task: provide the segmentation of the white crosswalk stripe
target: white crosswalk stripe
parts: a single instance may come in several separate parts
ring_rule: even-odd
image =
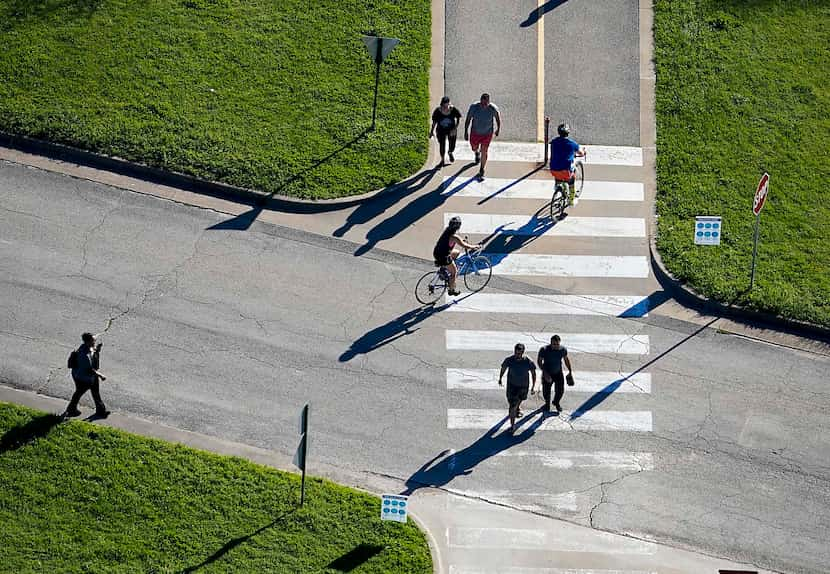
[[[646,256],[561,255],[509,253],[486,253],[493,266],[493,274],[506,276],[586,277],[607,278],[645,278],[649,276],[649,265]]]
[[[563,411],[557,416],[549,416],[542,418],[538,416],[522,419],[523,424],[517,428],[517,435],[527,432],[554,431],[608,431],[631,432],[652,432],[652,414],[648,411],[625,411],[591,410],[581,413],[576,418],[572,412]],[[490,429],[502,422],[506,423],[506,409],[447,409],[447,429],[484,430]]]
[[[477,499],[501,504],[515,508],[536,512],[549,512],[553,510],[564,513],[575,513],[590,506],[590,496],[584,493],[571,492],[557,493],[542,492],[538,493],[523,493],[507,491],[483,491],[461,490],[450,488],[450,492],[473,499]],[[463,507],[465,503],[463,498],[456,502],[455,507]]]
[[[452,195],[456,197],[490,198],[497,199],[525,199],[549,201],[552,195],[553,179],[529,178],[520,180],[496,178],[487,178],[481,183],[474,177],[443,177],[442,195]],[[588,180],[584,182],[580,201],[613,201],[642,202],[644,198],[644,184],[635,182],[592,181]]]
[[[446,296],[446,302],[455,302],[445,310],[449,312],[526,314],[564,315],[589,315],[627,317],[648,317],[649,298],[641,296],[603,295],[558,295],[536,294],[494,293],[482,292],[471,296],[468,292],[458,296]]]
[[[553,333],[473,330],[446,330],[446,350],[513,351],[515,344],[522,343],[531,351],[549,343]],[[563,343],[571,353],[595,353],[644,355],[649,353],[649,337],[645,335],[605,334],[575,334],[559,333]]]
[[[632,539],[620,540],[618,536],[597,531],[590,541],[582,540],[573,540],[567,537],[557,536],[557,532],[546,530],[511,528],[498,528],[452,527],[447,529],[448,547],[453,548],[478,548],[482,549],[501,548],[539,550],[554,552],[595,552],[605,554],[621,554],[650,555],[656,553],[656,546],[652,543]]]
[[[576,374],[577,385],[569,389],[568,393],[628,393],[651,394],[651,375],[647,373],[639,373],[629,376],[614,372],[597,372],[583,371]],[[476,369],[448,368],[446,373],[448,390],[498,390],[498,369]]]
[[[585,145],[587,156],[584,161],[588,165],[602,165],[643,166],[643,155],[642,148],[637,147],[617,146]],[[493,141],[489,147],[488,161],[509,162],[524,162],[537,163],[543,161],[544,157],[545,147],[544,143],[522,142],[507,142]],[[474,153],[469,145],[460,145],[455,154],[456,159],[465,161],[474,160]]]
[[[587,217],[571,216],[559,221],[552,220],[546,216],[541,217],[521,215],[481,214],[446,212],[444,216],[444,226],[448,225],[451,218],[456,216],[461,217],[464,233],[487,235],[491,234],[529,236],[619,237],[624,238],[646,238],[646,227],[644,218],[608,217]]]
[[[534,459],[547,468],[561,469],[590,468],[601,468],[617,470],[626,470],[645,471],[654,469],[653,454],[646,452],[632,452],[610,451],[583,452],[563,450],[508,450],[497,453],[490,461],[508,461],[512,458],[521,458]]]
[[[472,566],[466,566],[450,565],[449,570],[449,574],[657,574],[656,572],[640,570],[618,570],[571,568],[533,567],[518,567],[512,566],[492,568]]]

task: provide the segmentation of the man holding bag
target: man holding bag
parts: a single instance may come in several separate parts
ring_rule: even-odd
[[[562,411],[560,401],[564,393],[565,378],[563,374],[562,362],[563,360],[569,371],[567,376],[568,386],[574,385],[572,367],[566,348],[560,344],[561,340],[559,335],[552,335],[550,344],[541,348],[538,353],[537,362],[542,372],[542,389],[545,402],[543,412],[550,412],[551,400],[551,387],[554,386],[553,404],[557,411],[557,415]]]

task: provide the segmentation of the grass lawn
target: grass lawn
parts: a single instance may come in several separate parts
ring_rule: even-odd
[[[59,423],[55,416],[0,402],[0,527],[3,543],[0,571],[18,574],[38,572],[147,573],[227,572],[321,573],[432,573],[431,559],[425,537],[410,520],[406,525],[379,521],[379,499],[320,479],[306,479],[306,506],[298,509],[299,477],[233,458],[218,456],[78,421]]]
[[[830,3],[825,0],[655,0],[655,51],[657,74],[658,178],[659,250],[669,270],[706,296],[795,319],[830,326],[830,81]],[[755,185],[766,170],[770,175],[769,195],[761,216],[761,231],[755,289],[748,293],[755,216],[751,212]],[[692,245],[695,215],[721,215],[724,219],[722,244],[717,248]]]
[[[147,3],[129,0],[0,0],[0,130],[63,143],[209,179],[279,194],[310,198],[330,198],[363,193],[400,180],[419,170],[426,158],[428,122],[428,72],[430,61],[430,2],[426,0],[156,0]],[[377,130],[370,133],[375,67],[360,37],[368,32],[402,39],[382,67]]]

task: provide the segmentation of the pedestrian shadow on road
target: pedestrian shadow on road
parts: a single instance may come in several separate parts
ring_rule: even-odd
[[[181,570],[180,574],[189,574],[211,564],[220,559],[233,549],[248,541],[254,537],[284,521],[287,517],[296,512],[296,508],[286,512],[269,523],[246,535],[231,539],[213,554],[198,564]]]
[[[0,437],[0,454],[15,450],[23,447],[49,434],[53,428],[60,424],[64,420],[60,415],[48,414],[33,418],[25,424],[11,428]]]
[[[438,306],[425,306],[414,309],[388,322],[369,331],[353,342],[349,348],[339,356],[339,362],[347,362],[360,354],[366,354],[408,335],[414,334],[420,328],[412,328],[416,325],[436,314],[462,301],[473,294],[469,293],[464,296]]]
[[[682,345],[696,336],[720,318],[716,317],[711,320],[672,346],[631,372],[631,373],[616,380],[595,393],[573,411],[570,416],[570,420],[573,421],[581,417],[604,402],[608,398],[625,382],[666,356]],[[661,291],[660,293],[666,295]]]
[[[362,245],[354,252],[354,256],[361,256],[369,251],[382,241],[393,238],[445,203],[446,199],[475,179],[470,178],[459,185],[454,186],[467,166],[462,166],[456,173],[438,186],[435,190],[418,196],[398,211],[376,224],[366,234],[366,243]],[[384,202],[385,206],[382,210],[378,211],[379,206],[371,207],[367,203],[365,213],[357,214],[363,207],[358,208],[350,217],[355,216],[354,221],[360,223],[367,222],[383,213],[397,201],[390,202],[387,198]],[[436,173],[435,169],[429,171],[429,179],[420,183],[415,190],[407,190],[406,196],[425,186]],[[342,236],[340,229],[335,232],[335,236]],[[355,224],[350,221],[346,221],[351,226]]]
[[[498,433],[500,428],[509,422],[506,415],[472,444],[457,452],[446,455],[447,450],[428,461],[406,480],[406,489],[400,494],[410,495],[420,488],[427,487],[443,488],[458,476],[471,474],[476,466],[485,460],[501,452],[518,445],[533,437],[546,418],[546,414],[541,407],[524,416],[516,422],[516,432],[512,435],[507,432]]]
[[[526,28],[534,25],[548,12],[567,2],[567,0],[549,0],[549,1],[530,12],[526,20],[521,23],[520,27]]]

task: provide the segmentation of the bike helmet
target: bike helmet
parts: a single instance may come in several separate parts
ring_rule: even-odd
[[[562,137],[568,137],[570,130],[570,126],[566,123],[561,123],[557,128],[558,134]]]
[[[457,216],[455,216],[450,219],[449,223],[449,227],[453,228],[457,230],[461,227],[461,218]]]

